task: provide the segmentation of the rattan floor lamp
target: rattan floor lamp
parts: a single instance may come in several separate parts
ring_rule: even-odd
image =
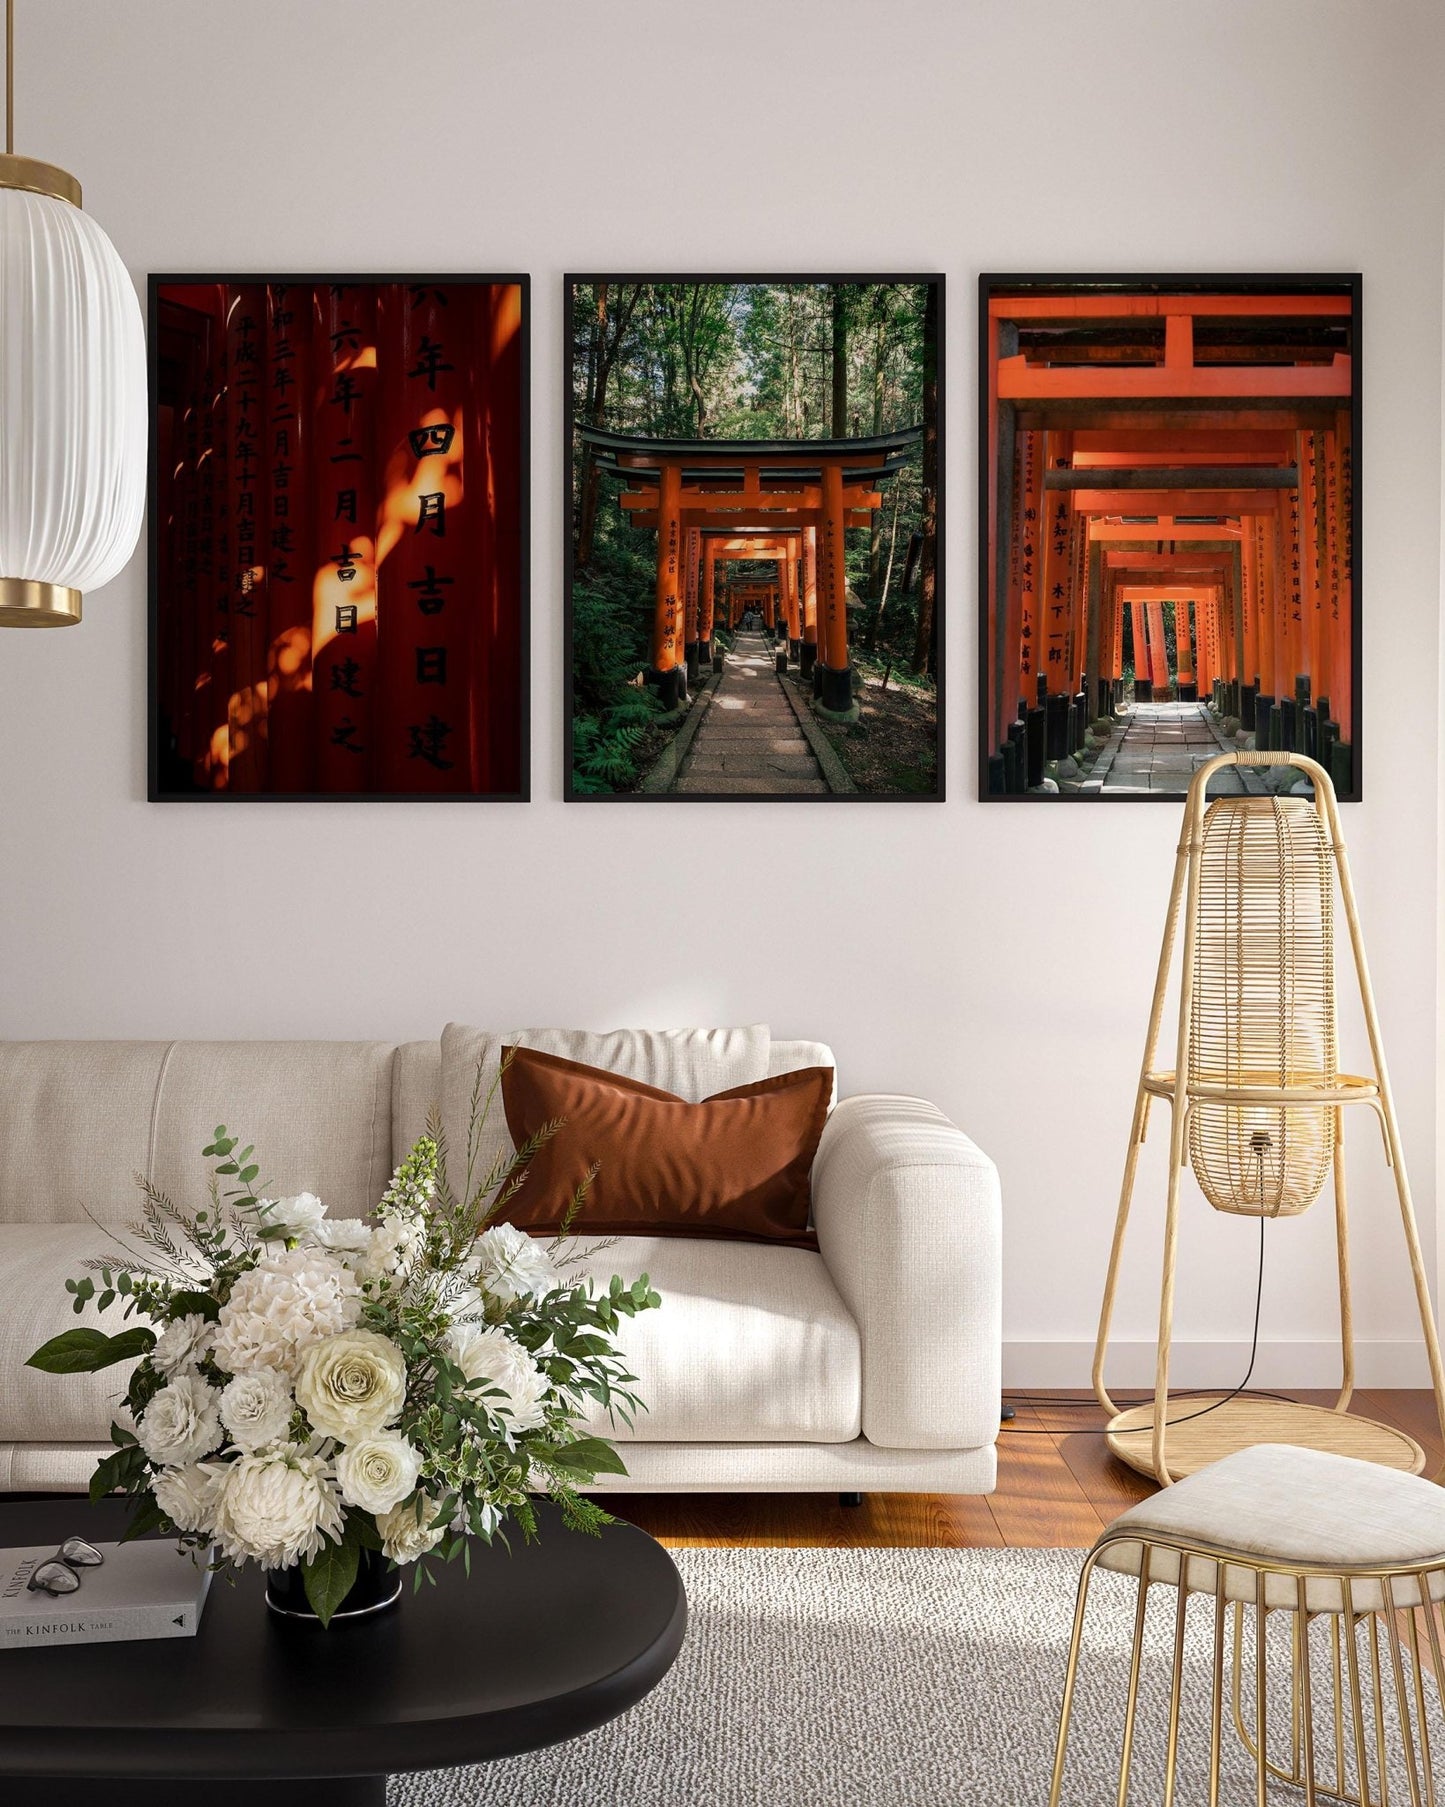
[[[1441,1432],[1445,1438],[1445,1379],[1334,789],[1320,764],[1295,754],[1262,751],[1224,754],[1198,768],[1187,797],[1099,1324],[1093,1371],[1094,1392],[1111,1417],[1107,1441],[1118,1458],[1165,1485],[1241,1447],[1264,1442],[1302,1444],[1421,1473],[1426,1457],[1413,1438],[1348,1411],[1355,1384],[1344,1151],[1345,1110],[1362,1105],[1377,1117],[1394,1180]],[[1169,1376],[1181,1187],[1186,1163],[1214,1209],[1251,1217],[1292,1217],[1306,1211],[1333,1178],[1343,1379],[1334,1409],[1245,1394],[1193,1396],[1170,1409]],[[1139,1155],[1155,1098],[1172,1108],[1155,1386],[1153,1402],[1119,1411],[1104,1385],[1110,1326]],[[1367,1077],[1339,1071],[1334,948],[1336,890],[1347,926],[1374,1070]],[[1223,768],[1292,765],[1312,779],[1315,797],[1250,794],[1205,798],[1209,779]],[[1176,1054],[1172,1072],[1156,1066],[1163,1013],[1182,921],[1182,948]]]

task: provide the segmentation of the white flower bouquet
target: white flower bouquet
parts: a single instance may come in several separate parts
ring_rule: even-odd
[[[394,1175],[371,1221],[329,1219],[316,1196],[261,1197],[254,1151],[220,1126],[203,1154],[213,1162],[208,1208],[186,1213],[142,1177],[141,1260],[96,1260],[66,1285],[78,1314],[90,1300],[145,1320],[111,1336],[85,1326],[53,1338],[29,1358],[29,1366],[57,1374],[93,1371],[139,1355],[106,1455],[90,1481],[93,1500],[121,1490],[137,1504],[126,1535],[167,1531],[220,1567],[253,1562],[270,1571],[300,1568],[310,1609],[326,1624],[354,1585],[365,1551],[416,1568],[414,1584],[433,1579],[423,1558],[469,1560],[468,1536],[491,1540],[510,1519],[529,1540],[536,1533],[535,1492],[553,1496],[568,1527],[595,1532],[608,1518],[577,1486],[626,1469],[606,1438],[578,1434],[577,1419],[595,1405],[628,1425],[641,1405],[614,1341],[620,1319],[661,1304],[645,1275],[629,1285],[614,1275],[605,1292],[568,1273],[567,1239],[589,1182],[571,1200],[556,1240],[545,1244],[491,1218],[525,1180],[527,1163],[557,1123],[474,1182],[475,1151],[492,1097],[478,1112],[479,1081],[468,1138],[466,1183],[458,1195],[447,1182],[445,1143],[436,1117]]]

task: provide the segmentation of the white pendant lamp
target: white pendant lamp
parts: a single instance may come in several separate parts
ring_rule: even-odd
[[[14,154],[13,0],[6,0],[6,153],[0,157],[0,626],[55,626],[80,622],[83,592],[108,583],[129,560],[139,534],[145,502],[147,419],[144,328],[136,293],[124,265],[103,231],[81,209],[81,184],[63,169]]]

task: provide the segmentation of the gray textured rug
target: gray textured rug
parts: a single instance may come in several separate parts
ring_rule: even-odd
[[[654,1693],[621,1719],[568,1744],[491,1766],[393,1778],[388,1807],[797,1807],[1044,1807],[1080,1557],[1078,1551],[713,1549],[675,1552],[691,1603],[688,1637],[675,1666]],[[1112,1807],[1135,1595],[1131,1581],[1101,1574],[1094,1587],[1064,1795],[1069,1807]],[[1157,1589],[1151,1602],[1131,1801],[1159,1801],[1173,1621],[1172,1591]],[[1208,1602],[1189,1614],[1179,1801],[1190,1807],[1204,1795],[1211,1641]],[[1224,1802],[1253,1806],[1254,1767],[1226,1734]],[[1280,1635],[1268,1660],[1276,1726],[1287,1722],[1286,1648]],[[1298,1801],[1296,1791],[1276,1786],[1270,1800]],[[1404,1774],[1391,1779],[1409,1800]]]

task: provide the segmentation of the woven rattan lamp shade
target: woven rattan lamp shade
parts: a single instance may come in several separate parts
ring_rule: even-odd
[[[1095,1394],[1111,1416],[1108,1445],[1120,1459],[1166,1484],[1236,1449],[1263,1442],[1295,1443],[1421,1472],[1425,1453],[1413,1439],[1347,1410],[1355,1387],[1344,1137],[1346,1106],[1364,1106],[1378,1119],[1394,1184],[1441,1431],[1445,1441],[1445,1378],[1334,790],[1324,768],[1305,756],[1268,751],[1224,754],[1196,770],[1186,803],[1097,1335],[1093,1372]],[[1230,1215],[1291,1218],[1309,1209],[1329,1178],[1334,1202],[1343,1379],[1333,1410],[1242,1390],[1192,1397],[1171,1416],[1169,1390],[1183,1176],[1189,1167],[1209,1204]],[[1154,1397],[1121,1412],[1109,1395],[1104,1376],[1113,1307],[1139,1159],[1156,1100],[1170,1111],[1169,1161]],[[1335,944],[1338,899],[1370,1045],[1371,1073],[1341,1073],[1337,1042]],[[1209,800],[1208,785],[1221,770],[1282,765],[1295,767],[1311,781],[1314,795],[1271,795],[1257,782],[1236,780],[1236,793]],[[1174,1068],[1158,1066],[1162,1020],[1182,931]]]
[[[1328,834],[1312,800],[1297,797],[1233,796],[1212,801],[1204,815],[1200,839],[1187,1083],[1192,1100],[1188,1118],[1189,1163],[1206,1198],[1217,1210],[1248,1215],[1293,1216],[1316,1200],[1332,1167],[1335,1115],[1332,1105],[1226,1102],[1208,1095],[1212,1089],[1315,1090],[1332,1085],[1338,1074],[1334,963],[1333,854]]]

